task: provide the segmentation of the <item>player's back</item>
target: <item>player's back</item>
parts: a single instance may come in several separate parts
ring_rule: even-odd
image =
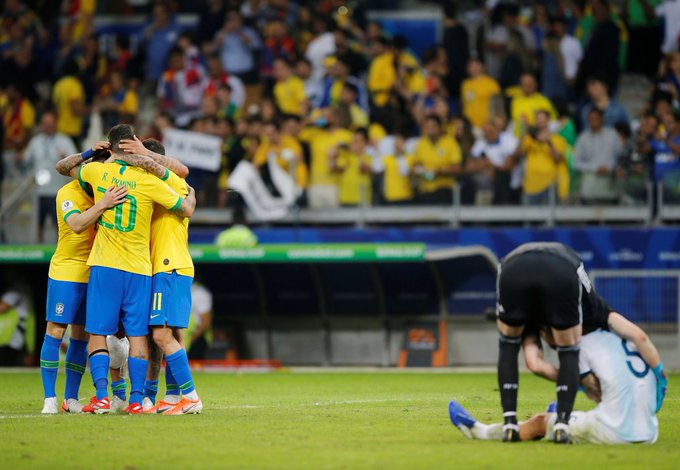
[[[151,258],[153,275],[159,272],[170,272],[176,270],[179,274],[193,277],[194,273],[193,262],[188,249],[188,231],[189,219],[166,209],[161,206],[156,206],[153,212],[151,224]],[[186,197],[188,193],[186,182],[170,171],[166,183],[182,197]]]
[[[89,269],[87,262],[95,236],[94,225],[79,234],[75,233],[66,222],[67,218],[77,213],[82,213],[93,205],[93,199],[80,187],[79,182],[74,180],[61,187],[56,195],[57,213],[58,237],[56,250],[50,262],[49,277],[55,280],[87,283],[89,275]]]
[[[175,208],[181,206],[182,198],[158,178],[139,168],[125,165],[121,162],[91,163],[80,168],[79,175],[81,181],[88,182],[92,185],[96,201],[100,200],[109,186],[124,186],[129,190],[125,202],[105,211],[99,221],[98,231],[88,263],[91,266],[104,266],[128,272],[150,276],[152,274],[149,249],[151,220],[155,201],[169,208]]]
[[[580,256],[570,247],[561,243],[555,242],[531,242],[520,245],[503,258],[502,262],[505,263],[522,255],[528,253],[543,253],[553,255],[563,259],[571,264],[577,269],[582,263]]]
[[[608,331],[598,330],[584,336],[581,343],[581,356],[582,370],[590,368],[599,380],[603,399],[598,406],[598,418],[614,429],[618,430],[619,434],[629,442],[651,441],[656,437],[658,422],[655,415],[656,397],[656,379],[649,366],[644,362],[632,343],[626,341]]]

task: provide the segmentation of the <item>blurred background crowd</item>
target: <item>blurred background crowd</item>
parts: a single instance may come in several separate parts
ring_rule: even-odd
[[[343,206],[374,205],[451,204],[455,195],[464,204],[545,204],[552,199],[569,204],[642,204],[652,188],[662,187],[668,200],[680,198],[680,0],[560,0],[525,2],[426,2],[335,0],[212,0],[198,1],[100,0],[4,0],[0,31],[0,114],[2,118],[2,178],[6,184],[79,150],[117,123],[134,123],[140,137],[162,138],[171,127],[214,136],[221,141],[221,160],[218,170],[193,169],[189,179],[203,207],[224,207],[230,205],[230,175],[241,161],[251,162],[275,197],[278,191],[271,170],[274,164],[296,182],[299,205],[323,209]],[[398,8],[407,12],[425,8],[440,12],[439,42],[415,47],[414,35],[401,34],[370,18],[370,10]],[[38,188],[49,207],[60,181]],[[113,32],[107,18],[130,19]]]

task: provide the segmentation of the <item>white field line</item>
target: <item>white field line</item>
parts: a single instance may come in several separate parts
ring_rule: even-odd
[[[212,410],[236,410],[259,409],[283,407],[286,408],[307,408],[316,406],[320,407],[325,406],[341,406],[359,404],[369,404],[399,402],[417,402],[439,400],[449,400],[450,396],[432,396],[416,398],[398,398],[376,399],[343,400],[337,401],[315,402],[301,403],[260,405],[246,404],[222,405],[215,406],[213,405],[208,406],[203,410],[208,413]],[[33,414],[0,415],[0,420],[7,419],[25,419],[36,418],[49,419],[55,416],[78,416],[78,414],[72,414],[60,413],[57,415],[43,415],[38,412]],[[664,403],[680,401],[680,398],[672,397],[668,397],[664,399]],[[121,413],[112,413],[113,416],[127,416]]]

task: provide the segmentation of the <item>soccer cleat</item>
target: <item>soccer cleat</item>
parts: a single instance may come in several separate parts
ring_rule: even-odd
[[[144,410],[141,404],[137,402],[133,402],[135,403],[130,403],[126,410],[127,413],[131,415],[136,414],[143,414]]]
[[[159,400],[155,405],[148,409],[144,409],[144,413],[155,414],[162,414],[167,411],[175,407],[179,403],[171,403],[161,400]]]
[[[62,403],[61,408],[63,412],[74,413],[82,413],[83,405],[76,399],[71,398],[69,399],[64,399]]]
[[[44,399],[44,404],[43,408],[41,412],[43,414],[57,414],[58,412],[58,406],[56,397],[50,397]]]
[[[556,401],[552,401],[548,406],[546,410],[546,413],[555,413],[557,409],[557,403]]]
[[[455,426],[469,439],[474,439],[471,430],[476,421],[463,406],[454,400],[449,403],[449,416],[452,423]]]
[[[110,406],[112,412],[122,412],[126,409],[127,405],[126,401],[114,395],[114,396],[111,401]]]
[[[571,444],[572,440],[568,430],[568,426],[563,423],[556,423],[554,427],[554,442],[557,444]]]
[[[162,413],[162,414],[167,415],[196,414],[202,413],[203,406],[200,398],[196,400],[190,400],[183,397],[174,407]]]
[[[503,442],[521,442],[519,431],[519,426],[516,424],[507,424],[503,426],[502,439]]]
[[[83,413],[103,414],[107,414],[111,411],[110,402],[107,396],[99,400],[95,396],[91,398],[89,403],[82,408]]]

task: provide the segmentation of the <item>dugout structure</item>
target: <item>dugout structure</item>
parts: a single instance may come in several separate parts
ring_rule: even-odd
[[[190,250],[196,265],[197,277],[214,295],[214,327],[226,327],[242,336],[241,358],[263,358],[280,360],[285,364],[328,365],[397,365],[406,332],[413,324],[449,325],[454,319],[494,327],[483,322],[483,312],[495,305],[495,276],[497,259],[489,249],[480,246],[429,251],[420,243],[366,243],[362,244],[275,244],[243,249],[221,249],[211,245],[191,245]],[[0,246],[0,267],[14,277],[23,278],[32,285],[39,327],[38,338],[44,328],[45,295],[48,265],[54,246]],[[456,346],[437,361],[439,365],[456,363]],[[447,342],[447,328],[441,329],[443,343]]]

